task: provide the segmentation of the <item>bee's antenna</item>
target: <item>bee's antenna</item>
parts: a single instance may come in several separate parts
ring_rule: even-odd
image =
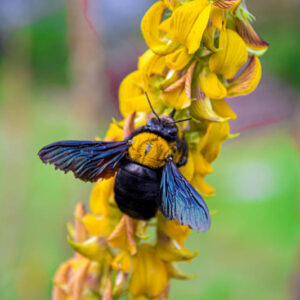
[[[182,122],[191,120],[193,118],[191,117],[188,118],[175,121],[169,122],[167,123],[172,124]]]
[[[170,114],[169,117],[173,118],[175,114],[176,110],[177,109],[173,109]]]
[[[145,94],[151,109],[153,113],[159,121],[160,123],[161,121],[158,115],[153,108],[147,93],[146,91]]]

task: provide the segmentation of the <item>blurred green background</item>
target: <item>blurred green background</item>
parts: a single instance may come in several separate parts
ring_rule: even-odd
[[[104,134],[111,117],[119,117],[117,106],[117,89],[122,78],[136,67],[137,58],[146,48],[139,30],[140,19],[152,2],[132,0],[90,3],[87,12],[91,25],[84,18],[84,2],[78,0],[42,2],[29,1],[26,5],[20,1],[4,1],[0,13],[0,123],[0,192],[1,197],[0,222],[0,300],[29,299],[50,299],[52,276],[60,263],[73,254],[66,241],[66,223],[72,220],[74,206],[79,200],[87,204],[92,185],[75,180],[71,174],[66,175],[42,164],[36,154],[42,146],[59,139],[91,139]],[[299,188],[299,147],[300,143],[299,122],[300,65],[299,2],[291,0],[248,1],[248,8],[258,18],[254,28],[272,45],[262,59],[264,71],[262,83],[253,95],[229,101],[240,117],[232,125],[232,132],[241,132],[240,137],[225,142],[220,156],[214,164],[215,172],[207,177],[207,181],[216,188],[216,196],[207,200],[209,207],[217,211],[213,219],[212,229],[206,234],[193,233],[186,245],[194,250],[201,249],[198,257],[191,263],[181,265],[186,272],[200,275],[192,281],[172,281],[171,299],[300,299]]]

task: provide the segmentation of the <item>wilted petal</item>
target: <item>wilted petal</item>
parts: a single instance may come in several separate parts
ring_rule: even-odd
[[[267,42],[260,38],[248,20],[244,19],[242,22],[239,18],[235,18],[235,22],[236,30],[246,43],[247,47],[251,48],[255,50],[259,50],[261,51],[261,55],[266,51],[269,45]]]
[[[204,0],[197,0],[186,3],[175,10],[170,18],[165,21],[160,27],[163,31],[167,32],[169,36],[172,40],[181,44],[188,48],[188,53],[191,54],[195,52],[200,46],[201,41],[203,33],[207,25],[209,17],[210,9],[210,5],[208,1]]]
[[[261,74],[262,72],[260,60],[256,56],[252,56],[248,65],[244,71],[237,77],[237,79],[232,82],[228,88],[228,96],[234,97],[233,96],[245,95],[250,93],[255,90],[261,78]]]
[[[187,49],[184,47],[182,46],[172,53],[165,56],[166,64],[170,69],[176,70],[180,70],[184,68],[188,63],[191,60],[192,56],[187,53]]]
[[[104,238],[92,237],[91,238],[82,243],[78,243],[73,241],[69,238],[68,237],[68,242],[70,245],[76,252],[93,261],[101,261],[103,258],[103,254],[107,246],[105,241]]]
[[[238,2],[240,2],[240,0],[213,0],[211,1],[213,5],[219,8],[224,9],[228,9],[230,8]]]
[[[74,240],[77,242],[83,242],[87,239],[88,235],[87,236],[87,231],[83,223],[82,224],[82,219],[85,215],[86,214],[84,204],[80,203],[79,202],[76,206],[74,215],[75,215],[74,234]]]
[[[200,98],[195,100],[191,102],[190,112],[191,116],[198,120],[202,119],[211,121],[216,122],[224,122],[229,119],[220,116],[216,114],[213,110],[210,99],[207,97],[203,98],[205,99]]]
[[[248,56],[246,45],[242,39],[235,31],[228,29],[220,32],[219,45],[219,49],[224,49],[212,55],[209,60],[209,67],[211,71],[220,74],[224,75],[228,79],[233,78],[239,69],[246,63]]]
[[[76,272],[74,278],[73,291],[72,295],[74,300],[81,300],[82,298],[82,294],[84,287],[86,276],[88,272],[89,267],[91,263],[91,261],[87,260],[85,260],[82,264],[81,268]]]
[[[155,248],[149,244],[140,244],[136,257],[134,258],[133,273],[129,286],[129,291],[133,296],[144,295],[157,296],[163,291],[166,286],[168,281],[168,277],[167,270],[165,264],[158,255]]]
[[[197,63],[195,60],[189,67],[186,73],[185,87],[185,91],[186,95],[190,100],[191,98],[191,89],[193,77],[195,67]]]
[[[64,262],[66,263],[61,264],[56,272],[54,277],[53,279],[54,285],[52,293],[52,299],[55,300],[67,300],[68,298],[68,292],[67,290],[63,288],[67,283],[68,281],[68,277],[70,270],[71,266],[69,262]]]
[[[165,33],[162,33],[159,27],[162,17],[166,8],[166,6],[163,1],[159,1],[152,6],[147,12],[144,16],[141,23],[141,30],[145,40],[150,49],[155,53],[161,55],[165,55],[174,51],[180,45],[177,43],[175,43],[170,40]]]
[[[130,136],[131,136],[135,128],[134,126],[134,122],[136,114],[136,112],[132,112],[126,119],[124,125],[123,139],[125,139]]]
[[[211,98],[212,99],[223,99],[227,94],[227,90],[218,77],[215,73],[209,72],[209,70],[203,70],[200,74],[200,84],[201,88],[207,97]]]
[[[237,116],[224,99],[220,100],[213,100],[211,101],[213,110],[219,115],[225,118],[229,118],[230,120],[234,120],[238,117]]]

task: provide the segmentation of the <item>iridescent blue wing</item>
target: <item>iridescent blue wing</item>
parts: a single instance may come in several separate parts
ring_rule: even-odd
[[[120,162],[127,153],[128,147],[129,147],[127,141],[115,142],[93,141],[80,141],[61,141],[53,143],[44,147],[39,151],[38,155],[44,163],[54,164],[56,169],[63,170],[66,174],[69,170],[73,172],[75,177],[85,181],[95,182],[100,178],[108,178],[114,175],[118,168]]]
[[[159,206],[162,212],[167,219],[173,219],[178,220],[180,224],[189,226],[189,227],[198,231],[207,231],[210,226],[210,215],[206,204],[198,192],[193,187],[183,176],[178,169],[176,165],[172,160],[168,160],[163,170],[160,188]]]

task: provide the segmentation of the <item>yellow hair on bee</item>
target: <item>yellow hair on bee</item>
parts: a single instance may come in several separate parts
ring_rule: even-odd
[[[163,138],[153,133],[144,132],[137,135],[133,137],[132,142],[129,148],[129,155],[131,160],[133,161],[151,168],[159,168],[165,165],[165,160],[168,154],[173,154],[172,147],[174,143],[170,144]]]

